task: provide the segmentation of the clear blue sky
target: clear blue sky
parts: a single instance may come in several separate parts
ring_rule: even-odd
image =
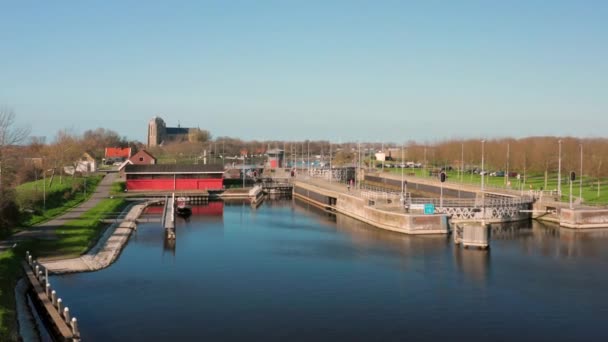
[[[546,135],[606,136],[608,124],[608,1],[212,1],[96,1],[0,1],[0,104],[14,109],[20,124],[30,124],[33,135],[53,137],[58,129],[70,128],[77,132],[96,127],[110,128],[133,139],[145,141],[147,123],[155,114],[163,117],[169,126],[200,126],[215,135],[249,139],[313,139],[387,141],[399,142],[412,139],[424,141],[456,137],[488,137]]]

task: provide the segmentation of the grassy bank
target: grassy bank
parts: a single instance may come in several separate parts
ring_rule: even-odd
[[[4,252],[0,253],[0,341],[14,341],[18,340],[17,326],[16,321],[15,302],[14,289],[19,276],[21,273],[17,256],[14,250],[9,250]]]
[[[57,178],[49,188],[48,183],[48,178],[45,185],[43,180],[25,183],[16,188],[17,194],[17,201],[23,212],[21,223],[22,226],[26,227],[35,225],[60,215],[89,198],[103,177],[100,175],[85,177],[64,177],[61,185]]]
[[[546,187],[544,174],[530,174],[526,176],[525,184],[514,177],[509,178],[510,185],[504,177],[499,177],[485,176],[484,183],[487,188],[509,188],[515,190],[557,190],[557,173],[549,173],[547,179]],[[608,179],[600,179],[600,190],[598,196],[598,187],[597,178],[584,176],[582,180],[582,195],[585,204],[608,204]],[[466,173],[461,176],[458,171],[447,171],[448,182],[469,184],[477,186],[481,185],[481,175]],[[407,168],[403,170],[405,176],[413,176],[427,178],[431,178],[428,170],[420,169],[411,169]],[[569,174],[565,172],[562,175],[562,200],[566,202],[569,198]],[[573,197],[579,197],[579,177],[573,182]],[[384,168],[385,172],[390,172],[396,174],[401,174],[401,169],[397,168]]]
[[[19,261],[23,259],[26,251],[30,251],[35,257],[74,257],[82,254],[94,245],[107,225],[101,222],[109,213],[113,213],[123,210],[126,205],[126,201],[120,198],[108,199],[103,200],[97,205],[86,212],[77,219],[70,222],[57,230],[57,240],[31,240],[21,243],[15,248],[0,254],[0,341],[10,341],[17,340],[14,288],[21,273]]]

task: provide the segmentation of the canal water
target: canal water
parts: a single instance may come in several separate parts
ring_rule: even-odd
[[[531,222],[495,227],[490,251],[467,250],[454,246],[449,236],[410,236],[378,229],[341,215],[330,215],[300,201],[266,201],[257,210],[245,203],[214,202],[207,206],[196,207],[190,221],[178,221],[176,244],[166,242],[160,225],[155,223],[141,224],[116,262],[107,269],[97,272],[52,277],[51,282],[78,320],[84,341],[325,341],[415,341],[458,340],[577,341],[608,340],[608,273],[608,231],[576,232]]]

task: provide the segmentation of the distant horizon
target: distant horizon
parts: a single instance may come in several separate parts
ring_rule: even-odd
[[[4,52],[0,66],[0,105],[14,109],[18,125],[30,124],[33,136],[45,136],[50,142],[59,129],[71,129],[77,133],[100,127],[116,130],[121,136],[145,142],[147,122],[155,115],[163,117],[169,126],[200,127],[217,136],[237,137],[246,140],[409,141],[436,141],[441,139],[546,136],[603,137],[608,123],[608,97],[604,88],[608,75],[608,25],[608,1],[504,2],[355,2],[339,1],[310,1],[306,3],[193,1],[176,5],[162,2],[130,3],[107,1],[99,3],[38,3],[11,2],[4,4],[0,33]]]

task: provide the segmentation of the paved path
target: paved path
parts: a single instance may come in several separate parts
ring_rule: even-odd
[[[28,239],[56,239],[56,230],[64,225],[68,222],[81,216],[83,213],[97,205],[103,199],[109,197],[111,186],[118,176],[118,173],[108,173],[102,180],[91,197],[86,201],[77,206],[60,216],[36,226],[28,228],[10,237],[6,240],[0,242],[0,253],[6,250],[20,241]]]

